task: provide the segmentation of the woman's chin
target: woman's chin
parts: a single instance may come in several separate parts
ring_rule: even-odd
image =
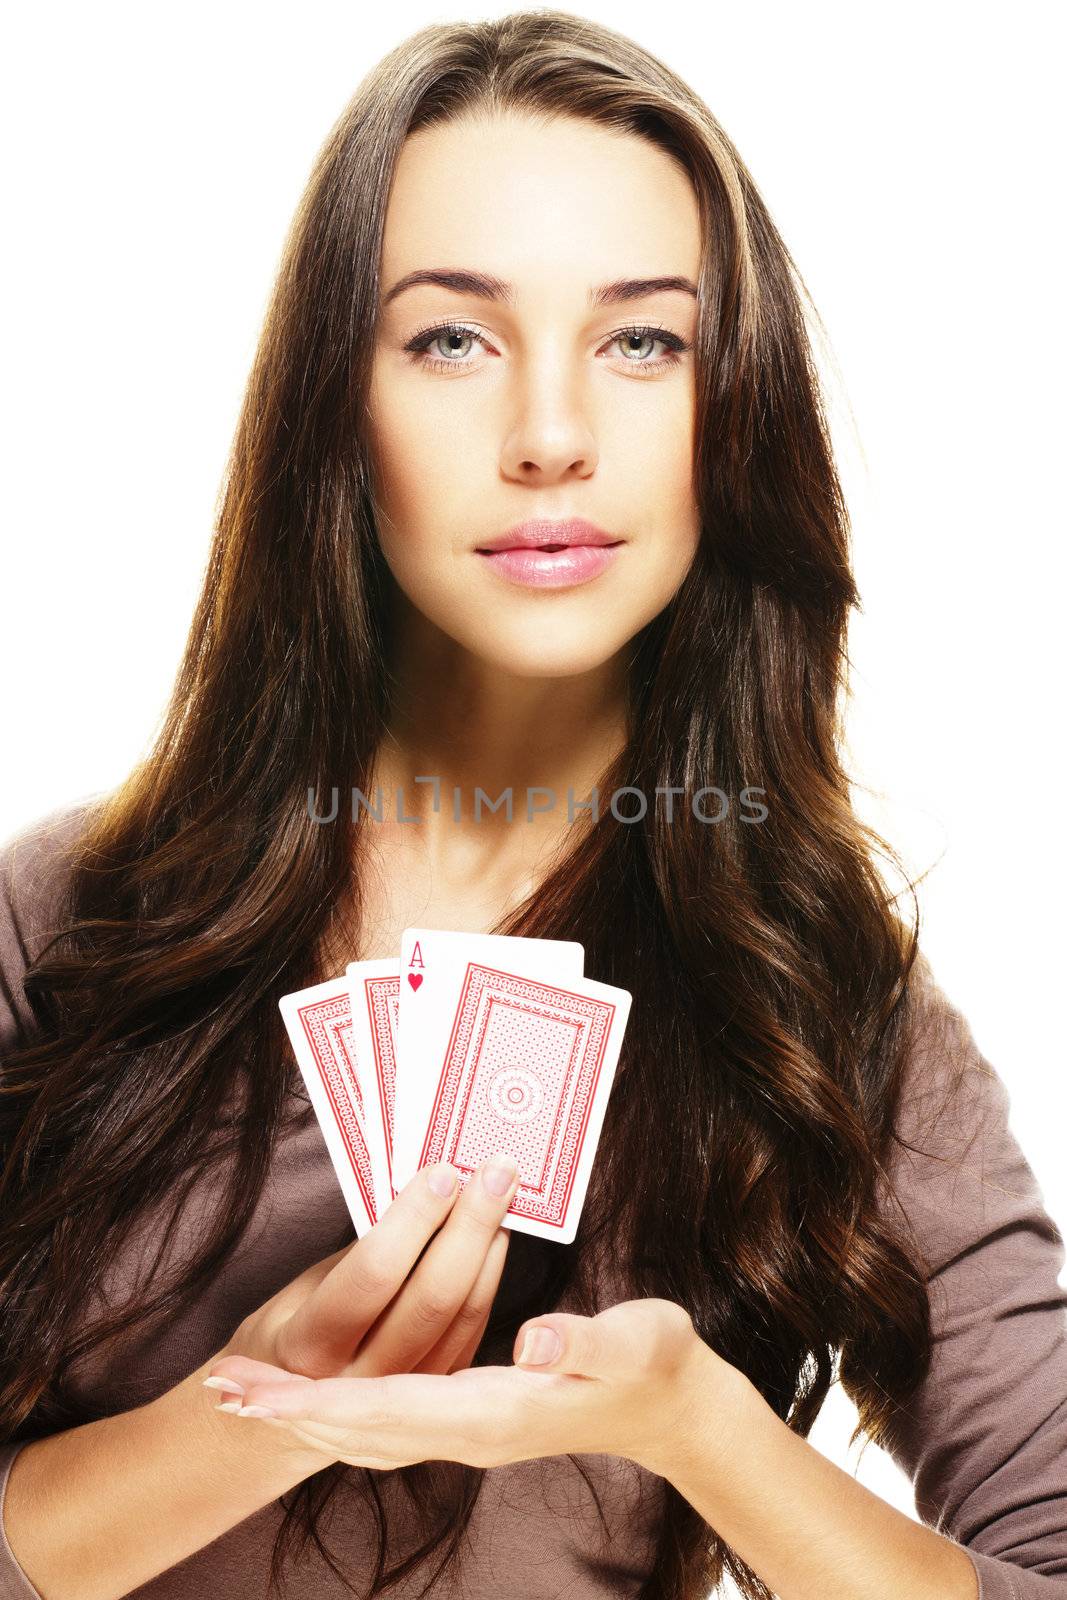
[[[614,629],[610,636],[595,637],[595,628],[591,628],[584,638],[568,640],[558,633],[533,628],[526,637],[521,632],[513,631],[499,638],[482,633],[467,643],[472,656],[514,677],[532,679],[569,679],[596,672],[606,667],[626,642]]]

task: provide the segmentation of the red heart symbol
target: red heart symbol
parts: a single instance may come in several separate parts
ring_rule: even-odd
[[[408,981],[413,990],[417,990],[423,981],[423,974],[408,973]]]

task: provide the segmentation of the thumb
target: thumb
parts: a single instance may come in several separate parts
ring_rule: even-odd
[[[516,1340],[514,1360],[517,1366],[539,1371],[549,1371],[594,1377],[608,1375],[614,1364],[611,1340],[601,1318],[565,1313],[548,1313],[520,1327]]]
[[[251,1386],[259,1384],[293,1382],[298,1375],[284,1368],[252,1358],[238,1355],[221,1356],[210,1363],[210,1375],[203,1379],[204,1387],[227,1390],[231,1396],[235,1392],[243,1394]]]

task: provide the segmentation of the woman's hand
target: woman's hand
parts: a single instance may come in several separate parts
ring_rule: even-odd
[[[212,1365],[212,1374],[239,1382],[245,1392],[243,1416],[258,1418],[322,1451],[324,1460],[377,1468],[393,1468],[425,1460],[452,1460],[483,1468],[560,1453],[606,1453],[627,1457],[657,1472],[663,1467],[684,1426],[692,1395],[707,1384],[716,1366],[733,1371],[702,1342],[683,1307],[661,1298],[626,1301],[589,1318],[555,1311],[532,1320],[518,1331],[512,1367],[487,1366],[450,1372],[308,1378],[247,1358],[226,1356]],[[558,1338],[559,1350],[544,1361],[536,1338],[526,1347],[526,1335],[543,1331]]]
[[[337,1376],[368,1381],[386,1374],[445,1374],[469,1364],[483,1336],[503,1268],[511,1232],[501,1225],[517,1186],[516,1163],[507,1157],[503,1166],[487,1161],[459,1192],[457,1172],[448,1163],[418,1171],[370,1230],[346,1248],[307,1269],[244,1320],[211,1366],[210,1387],[228,1390],[222,1404],[234,1409],[249,1372],[281,1370],[315,1379]],[[450,1193],[435,1192],[434,1179],[454,1180]],[[320,1470],[329,1452],[317,1452],[308,1471]]]

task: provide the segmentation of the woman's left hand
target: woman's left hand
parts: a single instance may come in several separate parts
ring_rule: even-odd
[[[244,1416],[262,1416],[261,1407],[271,1412],[270,1425],[285,1428],[323,1452],[323,1465],[337,1462],[386,1470],[425,1460],[451,1460],[482,1468],[564,1453],[605,1453],[626,1457],[655,1471],[663,1470],[665,1452],[683,1427],[696,1385],[706,1384],[709,1366],[720,1360],[699,1337],[686,1310],[669,1300],[650,1298],[622,1302],[591,1317],[555,1312],[529,1320],[519,1330],[514,1349],[515,1365],[466,1368],[445,1374],[402,1373],[376,1377],[307,1378],[239,1355],[221,1358],[211,1366],[211,1377],[229,1380],[243,1395]],[[541,1351],[525,1347],[525,1337],[540,1330],[556,1336],[560,1346],[546,1361],[530,1364]]]

